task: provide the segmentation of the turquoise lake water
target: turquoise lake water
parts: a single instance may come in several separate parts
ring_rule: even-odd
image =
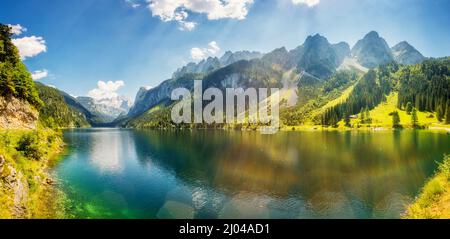
[[[450,153],[450,136],[444,133],[411,130],[376,132],[282,132],[272,135],[262,135],[256,132],[207,130],[203,131],[166,131],[111,129],[80,129],[64,131],[64,138],[68,149],[54,171],[68,197],[66,208],[75,218],[399,218],[404,211],[405,206],[412,201],[426,181],[433,173],[445,153]]]

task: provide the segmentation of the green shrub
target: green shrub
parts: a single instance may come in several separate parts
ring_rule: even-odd
[[[40,160],[45,154],[45,146],[44,148],[42,144],[43,144],[47,143],[47,139],[46,141],[47,136],[40,134],[39,134],[35,131],[30,133],[29,133],[22,136],[18,142],[16,149],[18,151],[28,158],[30,158],[36,160]]]
[[[439,172],[440,172],[450,180],[450,155],[446,155],[443,162],[439,165]]]

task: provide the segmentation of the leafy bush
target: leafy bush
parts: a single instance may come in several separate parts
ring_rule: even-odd
[[[450,155],[446,155],[444,160],[439,166],[439,172],[440,172],[450,180]]]
[[[48,138],[44,135],[40,134],[36,131],[33,131],[33,132],[26,134],[18,141],[18,146],[17,144],[16,150],[23,153],[23,155],[29,158],[36,160],[40,160],[45,154],[46,153],[45,148],[42,144],[45,144],[48,140],[43,137]]]

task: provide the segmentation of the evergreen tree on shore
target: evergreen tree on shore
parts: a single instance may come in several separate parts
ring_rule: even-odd
[[[351,127],[350,120],[350,114],[347,109],[344,114],[344,118],[345,126],[350,127]]]
[[[417,109],[414,107],[413,106],[411,113],[411,123],[414,128],[416,128],[418,126],[418,122]]]
[[[14,45],[11,39],[12,35],[10,26],[0,24],[0,96],[7,97],[14,97],[25,100],[38,108],[42,106],[43,104],[39,97],[32,78],[26,67],[23,63],[19,55],[18,49]]]
[[[441,104],[437,107],[436,112],[436,117],[440,122],[444,120],[442,119],[445,119],[445,109],[443,104]]]
[[[409,116],[411,114],[413,107],[412,108],[412,103],[410,102],[408,102],[406,106],[406,112]]]
[[[391,113],[392,117],[392,124],[394,128],[399,128],[400,126],[400,119],[398,111],[395,111]]]
[[[450,103],[447,103],[445,118],[445,124],[450,124]]]

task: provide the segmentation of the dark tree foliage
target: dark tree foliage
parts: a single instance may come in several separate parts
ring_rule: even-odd
[[[419,111],[437,112],[438,117],[443,117],[444,111],[447,102],[450,97],[450,58],[444,58],[446,59],[434,60],[428,60],[418,65],[401,69],[399,76],[399,91],[398,106],[401,108],[406,107],[409,102]]]
[[[436,112],[436,117],[438,120],[438,121],[442,122],[445,118],[445,105],[441,104],[440,103],[437,107]]]
[[[445,124],[450,124],[450,100],[448,101],[447,102],[446,110],[445,119]]]
[[[390,88],[388,85],[389,83],[387,79],[382,81],[378,80],[381,74],[374,70],[371,70],[363,76],[356,85],[346,102],[340,104],[327,110],[323,116],[322,125],[328,125],[335,126],[339,120],[343,118],[346,112],[350,115],[358,114],[359,112],[363,112],[362,118],[364,118],[361,123],[371,123],[368,121],[371,117],[367,117],[369,110],[373,108],[385,99],[385,94],[390,92]]]
[[[362,123],[370,124],[371,120],[368,112],[384,100],[389,93],[394,90],[398,90],[398,107],[406,110],[408,114],[412,114],[413,110],[435,112],[440,120],[444,120],[447,113],[447,109],[450,98],[450,58],[428,60],[420,64],[412,66],[400,66],[394,63],[378,67],[376,70],[371,70],[360,79],[347,101],[327,110],[322,117],[322,124],[327,125],[335,125],[337,120],[338,121],[345,117],[345,111],[353,115],[362,113],[360,117]]]
[[[18,50],[13,44],[11,38],[12,35],[10,27],[2,24],[0,24],[0,96],[7,97],[14,97],[25,100],[39,109],[43,104],[39,97],[30,73],[28,71],[20,58]]]
[[[355,81],[357,77],[357,73],[353,71],[339,71],[334,74],[324,83],[323,92],[326,93],[333,91],[333,90],[346,85],[351,82]]]
[[[81,127],[89,127],[90,125],[87,119],[85,114],[79,110],[67,104],[65,101],[63,93],[58,90],[51,87],[46,86],[40,83],[36,83],[40,98],[45,102],[44,106],[40,108],[39,113],[39,120],[42,125],[46,127],[54,128]]]
[[[418,121],[417,110],[415,107],[412,109],[411,116],[411,123],[413,127],[417,127],[418,125]]]
[[[390,114],[392,117],[392,124],[394,128],[399,128],[401,127],[400,123],[400,119],[398,111],[395,111]]]
[[[406,105],[406,109],[405,109],[407,114],[410,115],[412,111],[413,107],[411,102],[408,102]]]

